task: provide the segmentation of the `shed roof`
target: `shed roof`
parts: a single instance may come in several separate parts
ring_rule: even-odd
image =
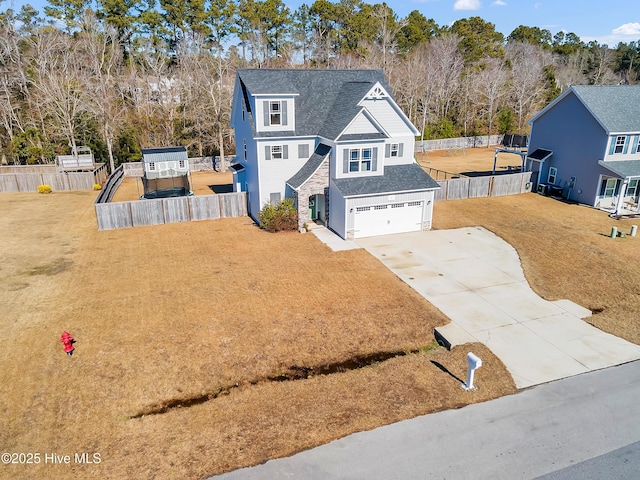
[[[185,147],[170,147],[156,148],[142,149],[142,156],[143,162],[156,162],[167,161],[188,160],[188,155]]]
[[[242,85],[243,95],[247,96],[247,90],[252,95],[296,95],[295,122],[296,132],[286,132],[301,136],[320,136],[334,141],[362,109],[358,104],[375,84],[379,83],[391,95],[389,86],[382,70],[324,70],[302,69],[238,69],[237,74]],[[257,134],[257,136],[267,136],[266,132]]]
[[[404,165],[385,166],[383,176],[371,176],[348,178],[335,179],[334,184],[344,197],[380,194],[388,194],[412,191],[427,190],[433,190],[441,187],[416,163]]]

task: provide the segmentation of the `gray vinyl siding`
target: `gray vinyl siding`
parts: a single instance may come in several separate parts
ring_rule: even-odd
[[[299,158],[298,155],[300,141],[296,141],[292,139],[284,140],[270,140],[264,139],[259,142],[258,152],[260,153],[259,165],[261,174],[260,183],[259,204],[258,210],[272,199],[271,194],[280,193],[282,199],[286,197],[286,181],[298,172],[309,158]],[[271,158],[270,151],[272,145],[282,145],[283,155],[283,159],[275,159]],[[304,140],[304,144],[310,145],[309,140]]]
[[[415,140],[413,136],[397,136],[387,140],[384,149],[384,161],[385,165],[396,165],[409,164],[414,162],[414,156]],[[391,144],[399,144],[399,155],[396,157],[390,157],[390,150]]]
[[[381,126],[382,124],[386,131],[393,136],[412,134],[410,127],[405,122],[398,113],[392,106],[389,99],[385,99],[384,101],[378,100],[365,100],[363,104]]]
[[[329,193],[329,227],[341,237],[346,239],[346,219],[345,200],[333,183],[330,180]]]
[[[556,185],[563,186],[567,185],[573,175],[577,179],[571,193],[571,199],[586,204],[593,205],[599,188],[599,176],[606,173],[602,167],[598,165],[598,161],[604,158],[609,146],[608,135],[572,92],[541,116],[536,119],[532,127],[529,149],[530,153],[539,148],[553,150],[553,156],[544,163],[538,177],[538,183],[547,183],[549,167],[557,167]]]

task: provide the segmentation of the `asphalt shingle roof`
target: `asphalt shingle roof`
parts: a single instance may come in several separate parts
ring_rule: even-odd
[[[436,189],[441,188],[417,163],[403,165],[385,166],[383,176],[371,176],[335,179],[334,184],[344,197],[375,194],[394,193],[409,191]]]
[[[237,73],[245,91],[252,95],[296,95],[295,122],[295,136],[320,136],[334,141],[361,109],[357,104],[378,81],[390,95],[390,89],[382,70],[322,70],[300,69],[238,69]]]
[[[185,147],[163,147],[161,148],[155,148],[143,149],[141,150],[143,161],[148,162],[170,161],[185,160],[189,158]]]
[[[610,133],[640,132],[640,85],[604,85],[592,86],[581,85],[571,87],[577,96],[598,119]]]
[[[316,148],[313,154],[305,164],[294,176],[289,179],[286,183],[296,190],[306,182],[317,170],[330,152],[332,148],[324,144],[320,143]]]
[[[628,161],[615,161],[603,162],[602,164],[606,166],[609,170],[613,171],[623,178],[628,177],[640,177],[640,160],[630,160]]]

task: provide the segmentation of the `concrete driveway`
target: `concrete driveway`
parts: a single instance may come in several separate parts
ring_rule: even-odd
[[[640,359],[640,346],[603,332],[582,320],[592,314],[589,310],[567,300],[547,301],[535,294],[527,283],[516,250],[496,235],[481,227],[470,227],[460,229],[410,233],[358,239],[357,243],[380,260],[403,280],[451,319],[451,324],[435,329],[452,346],[472,342],[483,343],[502,360],[512,375],[518,388],[522,388]]]

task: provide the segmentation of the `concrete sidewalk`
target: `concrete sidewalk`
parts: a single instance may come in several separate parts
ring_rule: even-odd
[[[410,233],[360,239],[356,242],[379,259],[403,280],[451,319],[450,324],[436,330],[451,345],[480,341],[502,360],[512,375],[518,388],[523,388],[578,374],[640,359],[640,346],[603,332],[582,320],[592,314],[589,310],[567,300],[551,301],[544,300],[532,291],[526,280],[516,250],[498,237],[480,226],[460,229]]]

